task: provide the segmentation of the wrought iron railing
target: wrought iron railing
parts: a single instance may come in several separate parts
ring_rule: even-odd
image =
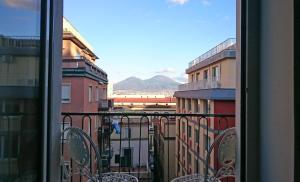
[[[61,124],[63,130],[68,127],[79,127],[89,135],[98,146],[99,151],[101,158],[101,167],[100,172],[103,173],[113,172],[129,174],[137,177],[141,181],[169,181],[176,177],[182,175],[175,166],[180,165],[185,174],[191,173],[189,161],[187,161],[187,153],[193,153],[197,159],[197,165],[201,163],[205,164],[205,156],[201,156],[200,149],[208,149],[210,146],[204,146],[204,142],[208,145],[212,143],[213,138],[222,131],[235,125],[235,118],[234,114],[190,114],[168,113],[122,112],[100,112],[98,113],[62,113]],[[71,170],[74,162],[69,158],[68,153],[64,145],[64,136],[62,136],[62,154],[64,162],[69,164]],[[75,181],[84,181],[84,176],[74,175],[66,180]],[[90,171],[96,171],[95,157],[91,155]],[[212,159],[210,170],[213,171],[217,167],[216,160]],[[188,127],[192,125],[199,130],[198,134]],[[201,174],[200,165],[193,172]],[[201,137],[207,135],[212,137],[202,138]],[[62,176],[60,181],[64,181],[64,176]],[[185,148],[183,152],[181,145]],[[181,156],[184,151],[184,157]],[[176,146],[180,142],[180,146]],[[185,161],[183,165],[183,157]]]

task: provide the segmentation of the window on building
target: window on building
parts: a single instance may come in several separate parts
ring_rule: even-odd
[[[200,73],[197,73],[196,76],[196,82],[198,82],[199,81]]]
[[[69,84],[66,84],[62,85],[62,96],[61,94],[62,98],[62,103],[70,103],[71,101],[71,85]]]
[[[205,148],[206,151],[208,151],[210,147],[211,140],[209,136],[205,135],[204,136],[204,141],[203,141]]]
[[[194,137],[195,137],[194,141],[199,144],[199,138],[200,138],[199,134],[199,130],[197,129],[195,129],[195,133]]]
[[[121,155],[117,154],[115,156],[115,162],[116,164],[120,163],[120,156]]]
[[[218,80],[219,78],[219,68],[220,67],[216,66],[212,68],[212,79],[214,80]]]
[[[204,70],[203,77],[204,80],[207,80],[208,78],[208,70]]]
[[[192,136],[192,128],[189,124],[188,129],[188,137],[191,138]]]
[[[185,127],[185,123],[183,121],[182,124],[182,133],[185,133],[186,131]]]
[[[191,165],[191,153],[189,151],[187,154],[187,161],[188,165]]]
[[[182,157],[185,157],[185,148],[186,147],[182,146]]]
[[[188,99],[188,111],[191,111],[191,99]]]
[[[195,163],[194,168],[195,166],[195,173],[198,173],[199,168],[199,164],[197,159],[196,156],[194,161]]]
[[[123,151],[123,157],[121,157],[121,161],[119,162],[121,162],[121,166],[126,167],[131,167],[132,165],[132,153],[133,155],[132,150],[131,148],[124,148]]]
[[[209,114],[210,112],[210,100],[204,100],[204,109],[203,107],[204,111],[204,114]]]
[[[96,94],[95,92],[96,96],[96,101],[99,101],[99,89],[100,88],[96,87],[96,92],[95,90]]]
[[[193,112],[197,112],[195,113],[199,112],[199,107],[198,100],[194,100],[193,105],[194,103],[194,109],[195,111]]]
[[[126,135],[123,137],[127,138],[131,138],[131,128],[124,128],[125,130],[124,134],[125,133],[124,135]]]
[[[91,102],[92,102],[92,86],[89,86],[88,89],[88,101]]]
[[[182,109],[185,109],[185,99],[182,99]]]
[[[194,74],[192,74],[191,77],[191,82],[194,82]]]

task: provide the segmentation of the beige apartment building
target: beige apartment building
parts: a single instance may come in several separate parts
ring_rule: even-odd
[[[235,92],[236,70],[236,50],[235,39],[227,39],[227,40],[218,45],[189,63],[189,67],[185,70],[188,75],[188,83],[179,86],[179,90],[174,95],[177,99],[177,105],[176,112],[181,113],[217,114],[235,114]],[[189,118],[177,118],[176,127],[176,172],[177,176],[180,176],[197,173],[204,174],[205,168],[205,160],[208,149],[213,142],[219,131],[229,127],[235,126],[235,122],[234,118],[222,118],[210,116],[206,118],[193,117]],[[213,151],[210,160],[210,168],[211,170],[215,169],[218,165]]]

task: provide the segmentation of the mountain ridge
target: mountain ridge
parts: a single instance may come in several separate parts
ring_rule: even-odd
[[[177,88],[180,83],[176,81],[169,77],[162,75],[156,75],[152,77],[147,79],[141,79],[135,76],[129,77],[113,85],[114,92],[134,93],[141,92],[148,93],[152,92],[150,93],[156,92],[154,93],[163,92],[173,92],[177,90]]]

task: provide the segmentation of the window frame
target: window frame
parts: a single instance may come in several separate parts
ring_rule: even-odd
[[[88,87],[88,101],[89,103],[93,102],[93,87],[94,86],[90,85]]]
[[[61,98],[61,103],[64,104],[68,104],[72,102],[72,84],[70,83],[62,83],[61,93],[62,91]],[[69,100],[64,100],[63,97],[63,87],[67,87],[65,86],[69,87]]]

